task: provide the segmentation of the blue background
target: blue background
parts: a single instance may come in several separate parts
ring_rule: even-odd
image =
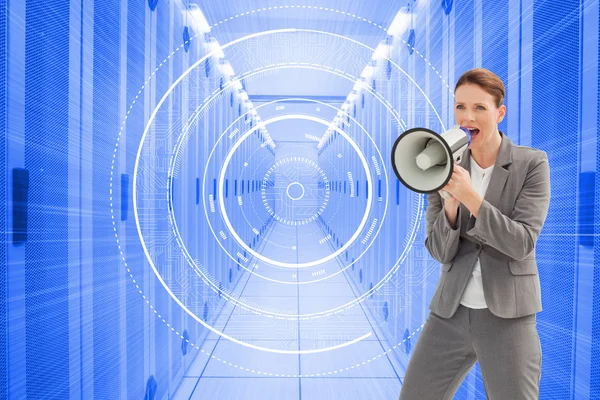
[[[463,71],[480,66],[494,71],[505,82],[508,113],[500,127],[515,143],[545,150],[549,157],[552,190],[549,214],[536,247],[544,309],[537,317],[543,353],[540,399],[600,399],[600,241],[600,209],[597,132],[600,124],[598,94],[599,2],[581,0],[365,1],[209,0],[195,2],[212,28],[206,35],[188,0],[40,0],[0,1],[0,162],[4,167],[0,185],[5,205],[1,214],[0,279],[0,398],[352,399],[397,398],[405,370],[439,277],[439,266],[424,250],[424,197],[406,191],[394,178],[389,160],[392,142],[404,129],[424,125],[439,132],[453,124],[452,88]],[[351,121],[336,121],[355,141],[373,170],[366,174],[356,153],[338,133],[323,137],[328,126],[292,117],[252,133],[233,156],[228,170],[220,171],[231,143],[217,141],[231,124],[241,131],[277,116],[313,115],[331,122],[379,45],[386,55],[375,57],[374,74],[347,104]],[[224,56],[243,83],[242,91],[234,90],[219,56],[209,55],[169,95],[151,123],[151,117],[164,94],[186,70],[211,52],[210,40],[225,44],[252,34],[295,27],[313,32],[276,32],[240,41],[224,49]],[[369,216],[381,230],[365,227],[359,239],[373,244],[363,256],[358,242],[325,267],[293,268],[298,263],[313,261],[341,249],[359,223],[370,195],[373,204]],[[199,114],[174,173],[168,171],[171,153],[187,120],[217,90],[208,108]],[[478,363],[458,390],[455,399],[485,399]],[[279,215],[311,215],[326,200],[330,203],[307,228],[274,220],[265,203]],[[212,214],[209,203],[222,196],[230,219],[247,248],[238,247],[223,223],[221,204]],[[192,270],[171,230],[170,209],[197,269]],[[291,270],[263,264],[251,272],[256,260],[248,249],[292,266]],[[306,189],[298,209],[284,191],[294,181]],[[408,17],[395,37],[386,32],[399,11]],[[137,196],[145,248],[137,229],[133,198]],[[323,68],[282,68],[284,62],[302,62]],[[264,280],[262,274],[296,280],[285,284]],[[343,312],[326,315],[328,309],[354,304]],[[227,194],[215,185],[222,171]],[[235,343],[210,330],[209,326],[243,343]],[[322,275],[329,278],[314,284],[299,284]],[[314,353],[310,351],[346,344],[343,348]],[[302,314],[321,313],[319,318],[304,320]],[[400,124],[385,106],[386,101],[397,113]],[[357,128],[359,124],[372,136],[371,141]],[[205,282],[192,271],[205,271]],[[146,126],[149,139],[140,147]]]

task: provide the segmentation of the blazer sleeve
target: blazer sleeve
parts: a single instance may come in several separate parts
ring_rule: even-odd
[[[426,212],[426,233],[425,246],[434,259],[443,264],[451,262],[454,258],[458,250],[460,241],[459,239],[460,233],[460,206],[458,213],[456,224],[456,229],[452,229],[446,216],[441,196],[438,192],[428,194],[427,199],[428,202]]]
[[[484,200],[478,212],[478,216],[472,229],[468,230],[466,234],[470,235],[515,260],[522,261],[534,251],[535,245],[546,218],[548,211],[550,199],[550,177],[548,159],[545,152],[539,151],[540,156],[535,158],[530,164],[523,186],[517,197],[512,213],[508,216],[503,214],[488,202]]]

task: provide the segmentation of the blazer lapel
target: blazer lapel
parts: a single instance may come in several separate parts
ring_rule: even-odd
[[[502,141],[494,168],[491,175],[489,185],[484,196],[484,200],[488,201],[493,206],[497,208],[506,182],[510,173],[510,171],[504,168],[506,166],[512,163],[512,148],[513,146],[511,140],[501,132],[500,133],[502,137]]]
[[[510,171],[504,168],[512,162],[512,149],[513,145],[511,140],[500,131],[502,137],[502,141],[493,171],[491,176],[489,185],[484,196],[484,200],[488,201],[493,207],[498,207],[502,192],[509,175]],[[461,222],[461,232],[465,232],[471,229],[475,220],[472,216],[470,219],[470,212],[461,202],[460,206]],[[470,162],[471,150],[467,149],[461,161],[461,165],[470,175]]]
[[[466,232],[467,225],[469,221],[470,211],[460,202],[460,224],[462,232]],[[470,156],[471,152],[468,148],[464,153],[461,160],[460,164],[470,175]]]

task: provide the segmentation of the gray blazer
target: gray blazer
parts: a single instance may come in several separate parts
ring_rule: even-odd
[[[535,252],[535,245],[547,215],[550,198],[550,180],[547,154],[543,151],[513,144],[501,131],[502,140],[492,176],[477,218],[471,217],[468,209],[462,203],[458,213],[456,229],[452,229],[446,217],[441,196],[437,192],[427,195],[428,202],[426,211],[427,233],[425,245],[432,257],[441,263],[441,276],[430,306],[431,311],[445,318],[450,318],[456,311],[479,255],[484,293],[489,310],[501,318],[515,318],[542,311],[540,283]],[[470,150],[466,149],[462,157],[461,166],[470,172]]]

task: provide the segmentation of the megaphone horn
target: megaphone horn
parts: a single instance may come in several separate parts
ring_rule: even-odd
[[[440,135],[428,128],[415,128],[407,130],[396,139],[392,149],[392,164],[394,172],[403,185],[413,191],[420,193],[430,193],[441,190],[447,183],[452,175],[455,162],[460,162],[462,155],[471,142],[471,132],[466,128],[458,125]]]

